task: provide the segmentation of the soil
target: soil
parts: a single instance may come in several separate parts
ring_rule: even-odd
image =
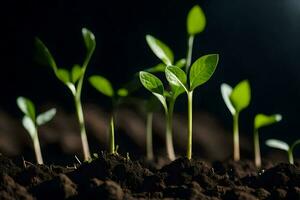
[[[87,199],[91,200],[102,199],[128,200],[139,199],[192,199],[215,200],[221,199],[226,200],[254,200],[258,199],[267,200],[288,199],[295,200],[300,199],[300,168],[299,163],[292,165],[285,163],[274,165],[265,162],[263,170],[257,170],[252,162],[248,161],[232,162],[234,161],[208,163],[200,160],[189,160],[185,158],[180,158],[163,166],[158,168],[154,163],[145,161],[134,161],[127,157],[123,157],[119,155],[109,155],[102,152],[94,157],[92,161],[81,164],[77,164],[71,167],[36,165],[26,162],[17,162],[0,155],[0,199],[6,200],[17,199],[28,200],[35,199],[42,200],[53,199],[57,200],[64,199],[72,200]]]

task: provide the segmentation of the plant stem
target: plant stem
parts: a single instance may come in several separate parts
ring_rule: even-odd
[[[175,160],[176,157],[175,156],[173,143],[172,130],[173,113],[174,105],[175,102],[174,99],[171,99],[169,103],[169,109],[166,109],[166,142],[167,154],[169,158],[171,161]]]
[[[239,139],[239,126],[238,124],[239,114],[237,111],[233,116],[233,147],[234,145],[233,152],[234,156],[232,157],[234,157],[234,161],[238,161],[240,160],[240,156]]]
[[[290,164],[294,164],[294,160],[293,155],[292,148],[289,148],[288,153],[288,159]]]
[[[80,134],[82,143],[84,158],[84,160],[88,160],[91,156],[90,157],[90,152],[88,144],[88,140],[87,139],[85,125],[84,120],[83,111],[79,95],[75,95],[74,98],[76,110],[78,120],[80,129]]]
[[[110,119],[110,131],[109,146],[109,152],[110,154],[114,154],[116,153],[115,150],[116,150],[115,147],[115,139],[114,135],[115,137],[114,128],[114,119],[113,114]]]
[[[255,160],[255,164],[257,168],[260,168],[261,166],[261,156],[260,151],[259,136],[258,131],[256,128],[254,131],[254,146]]]
[[[147,159],[149,160],[153,160],[154,156],[153,151],[152,134],[152,126],[153,118],[153,114],[152,112],[148,112],[147,114],[146,129],[146,147]]]
[[[38,136],[38,132],[36,130],[35,136],[33,140],[34,147],[36,159],[38,164],[43,164],[43,159],[42,157],[40,145]]]
[[[192,157],[192,130],[193,132],[192,127],[192,112],[193,96],[193,91],[191,91],[187,93],[188,99],[188,137],[187,150],[187,154],[186,154],[188,159],[191,159]]]
[[[188,74],[191,63],[192,57],[193,44],[194,40],[194,35],[189,35],[188,42],[187,58],[186,59],[186,73]]]

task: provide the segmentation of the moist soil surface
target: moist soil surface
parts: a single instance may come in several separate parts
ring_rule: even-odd
[[[278,199],[288,199],[295,200],[300,199],[300,170],[299,163],[292,165],[285,163],[274,165],[270,164],[265,164],[262,170],[257,170],[251,161],[247,161],[233,162],[233,161],[209,163],[199,160],[189,160],[186,158],[180,158],[161,167],[156,166],[154,162],[140,161],[133,161],[119,155],[109,155],[105,153],[101,153],[95,157],[90,162],[86,162],[69,167],[40,165],[36,165],[26,162],[17,162],[0,155],[0,199],[6,200],[15,199],[29,200],[33,199],[48,200],[56,200],[65,199],[72,200],[87,199],[91,200],[108,199],[124,200],[143,199],[192,199],[215,200],[221,199],[228,200],[252,200],[261,199],[265,200]]]

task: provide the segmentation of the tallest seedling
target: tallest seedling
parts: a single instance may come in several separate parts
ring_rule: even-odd
[[[70,71],[62,68],[58,68],[54,59],[52,55],[48,49],[41,40],[37,39],[36,44],[38,49],[39,57],[45,64],[51,66],[57,78],[61,81],[68,87],[71,92],[73,96],[77,115],[78,120],[80,128],[80,133],[81,137],[84,156],[84,159],[87,160],[90,158],[90,153],[86,133],[84,119],[82,106],[81,101],[81,95],[85,72],[91,58],[94,52],[96,45],[95,37],[92,32],[85,28],[82,29],[82,34],[86,48],[87,52],[84,60],[81,66],[77,64],[73,66],[72,70]]]

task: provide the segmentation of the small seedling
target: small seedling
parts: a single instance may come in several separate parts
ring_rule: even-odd
[[[114,109],[120,99],[120,98],[125,97],[128,95],[128,91],[126,89],[122,88],[121,88],[116,91],[113,89],[112,85],[109,80],[101,76],[97,75],[92,75],[94,76],[89,77],[89,81],[92,86],[98,91],[103,94],[111,98],[112,102],[113,108]],[[114,154],[118,153],[117,152],[117,148],[115,146],[115,134],[114,129],[115,131],[114,120],[114,110],[110,118],[110,134],[109,149],[109,153]]]
[[[82,106],[81,101],[81,97],[82,87],[86,70],[95,49],[96,43],[95,38],[92,32],[85,28],[82,29],[82,34],[87,51],[86,56],[82,65],[75,64],[70,72],[67,70],[62,68],[58,68],[58,67],[52,55],[48,49],[42,41],[37,38],[36,43],[38,50],[39,56],[38,58],[43,61],[47,65],[51,66],[57,78],[65,84],[70,90],[73,96],[77,115],[78,120],[80,128],[80,132],[84,156],[84,160],[88,160],[90,157],[90,152],[87,138],[86,134],[84,118]]]
[[[38,164],[43,164],[43,160],[38,136],[38,126],[40,126],[48,122],[54,117],[56,113],[56,109],[54,108],[51,109],[47,111],[36,116],[35,106],[34,105],[30,99],[23,97],[18,97],[17,100],[17,104],[20,109],[24,114],[24,116],[22,120],[22,123],[24,127],[28,132],[33,142],[36,158]]]
[[[261,129],[259,128],[264,127],[275,123],[281,121],[282,117],[280,114],[268,115],[261,114],[257,114],[255,117],[254,124],[254,145],[255,159],[255,163],[256,167],[260,168],[261,166],[261,154],[260,149],[259,136],[258,129]]]
[[[234,89],[230,86],[224,82],[221,86],[221,91],[223,99],[226,105],[233,117],[233,153],[234,161],[239,161],[240,159],[239,135],[239,116],[240,112],[246,108],[250,104],[251,96],[251,92],[250,85],[248,81],[249,80],[245,80],[236,85]]]
[[[296,146],[300,144],[300,139],[295,141],[290,147],[287,143],[286,143],[280,140],[274,139],[270,139],[266,141],[266,145],[270,147],[286,151],[288,154],[288,159],[290,164],[294,164],[294,162],[293,151]]]

